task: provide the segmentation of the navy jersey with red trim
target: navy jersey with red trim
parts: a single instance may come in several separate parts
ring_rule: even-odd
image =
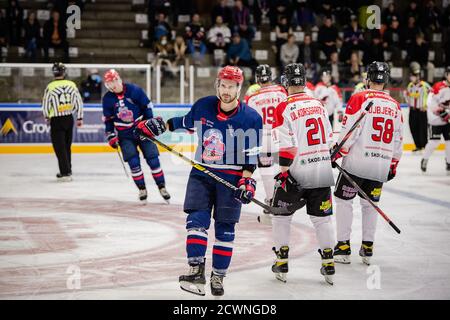
[[[224,114],[220,108],[220,100],[215,96],[207,96],[196,101],[191,109],[185,116],[172,118],[173,129],[186,129],[190,131],[196,130],[198,138],[198,146],[196,152],[196,161],[200,162],[211,168],[220,170],[239,171],[248,166],[245,165],[256,165],[261,146],[262,130],[262,118],[255,110],[249,107],[244,103],[240,101],[237,108],[230,114]]]
[[[128,83],[124,84],[124,93],[118,94],[109,91],[103,96],[102,103],[105,126],[105,131],[107,134],[113,132],[116,128],[119,138],[134,138],[133,131],[137,123],[142,120],[153,118],[153,112],[152,110],[153,104],[142,89],[136,85]]]

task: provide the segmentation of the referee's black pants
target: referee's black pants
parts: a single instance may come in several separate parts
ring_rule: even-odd
[[[409,123],[411,132],[416,148],[420,149],[424,148],[427,143],[428,126],[427,119],[427,115],[426,111],[421,111],[417,109],[410,108],[409,119]]]
[[[71,164],[71,148],[73,132],[74,120],[72,115],[68,115],[66,116],[54,117],[50,119],[50,123],[51,129],[50,129],[52,145],[58,160],[59,170],[62,175],[67,175],[72,173]]]

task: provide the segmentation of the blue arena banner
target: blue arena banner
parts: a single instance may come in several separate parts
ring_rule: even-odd
[[[43,117],[40,104],[0,104],[0,143],[10,144],[31,143],[50,143],[50,127]],[[84,107],[84,112],[83,127],[74,129],[73,143],[105,143],[105,136],[103,118],[101,106],[97,104],[89,104]],[[167,119],[171,117],[184,115],[189,109],[191,105],[157,105],[154,109],[154,114]],[[173,144],[184,143],[192,143],[191,138],[185,135],[175,134],[165,134],[161,140],[167,143]]]

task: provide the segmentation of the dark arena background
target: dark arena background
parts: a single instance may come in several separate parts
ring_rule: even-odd
[[[216,95],[216,80],[219,70],[228,64],[239,67],[245,75],[239,99],[242,103],[260,89],[255,77],[259,65],[268,64],[274,84],[282,84],[281,77],[287,65],[300,62],[305,68],[308,93],[324,105],[331,105],[333,141],[338,141],[347,104],[351,96],[368,88],[367,66],[374,61],[387,62],[391,76],[383,90],[399,103],[403,121],[403,151],[394,180],[384,184],[379,207],[401,230],[400,235],[379,215],[371,265],[364,264],[358,254],[362,239],[363,216],[359,199],[354,200],[351,264],[336,264],[333,286],[325,282],[320,272],[321,263],[315,230],[304,207],[295,213],[292,219],[287,283],[278,281],[271,270],[274,260],[272,227],[257,220],[264,210],[254,203],[243,205],[240,221],[236,226],[232,263],[224,280],[225,294],[221,299],[246,300],[248,304],[284,300],[450,299],[450,172],[449,101],[439,100],[440,111],[426,109],[432,98],[446,95],[450,87],[450,0],[428,1],[239,0],[181,0],[99,0],[59,1],[0,0],[0,300],[91,299],[212,300],[209,284],[215,231],[211,222],[206,260],[206,296],[197,296],[181,290],[178,277],[186,272],[186,217],[183,207],[191,165],[159,145],[159,165],[140,157],[142,170],[129,167],[120,150],[111,148],[111,136],[105,135],[104,95],[110,94],[105,86],[106,72],[115,69],[123,82],[136,84],[150,100],[153,116],[165,119],[184,116],[199,98]],[[55,69],[63,70],[65,80],[72,81],[81,98],[74,108],[72,93],[65,93],[65,101],[59,100],[58,112],[73,108],[72,146],[60,147],[52,135],[53,114],[44,112],[49,99],[46,88],[55,78]],[[198,141],[196,135],[168,131],[157,139],[193,160]],[[61,172],[55,149],[71,149],[71,172]],[[430,121],[430,112],[443,119],[447,134],[436,134]],[[257,185],[255,197],[263,203],[266,195],[258,169],[254,175]],[[142,195],[136,185],[143,174],[146,178],[148,197],[146,202],[138,200]],[[270,125],[276,112],[276,104],[262,113],[263,122]],[[166,202],[159,192],[161,171],[171,199]],[[331,219],[336,242],[336,221],[333,213]],[[279,165],[274,164],[273,177],[279,172]],[[340,172],[333,169],[335,181]]]

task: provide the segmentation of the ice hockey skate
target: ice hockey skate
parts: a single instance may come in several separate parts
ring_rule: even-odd
[[[349,264],[351,263],[351,252],[350,243],[347,239],[347,241],[338,241],[334,249],[334,260],[336,263]]]
[[[222,275],[215,274],[214,272],[211,272],[210,285],[211,290],[211,294],[214,296],[222,296],[224,295],[223,280],[224,276]]]
[[[71,174],[63,175],[59,173],[56,176],[58,182],[69,182],[73,180]]]
[[[363,241],[360,249],[359,254],[361,256],[363,264],[370,265],[370,261],[373,254],[373,242]]]
[[[139,199],[142,204],[146,204],[147,202],[147,191],[145,187],[144,188],[140,188],[139,191]]]
[[[169,203],[170,205],[170,200],[171,196],[170,195],[165,187],[165,185],[160,185],[162,186],[158,186],[159,191],[161,195],[168,205]]]
[[[322,266],[320,270],[321,274],[325,276],[325,280],[328,284],[332,285],[334,284],[333,280],[333,276],[335,273],[334,261],[333,256],[333,251],[331,248],[323,249],[323,253],[320,249],[318,251],[322,258]]]
[[[199,264],[190,266],[189,273],[186,275],[181,275],[179,278],[180,288],[185,291],[198,295],[203,296],[205,295],[205,286],[206,282],[205,273],[205,263]]]
[[[427,159],[422,159],[421,162],[420,167],[422,172],[425,173],[427,169],[427,165],[428,161]]]
[[[276,259],[273,265],[272,266],[272,270],[275,274],[276,279],[280,281],[285,283],[287,282],[288,264],[288,259],[289,247],[287,246],[282,246],[279,251],[276,251],[275,247],[273,248],[272,249],[276,255]]]

